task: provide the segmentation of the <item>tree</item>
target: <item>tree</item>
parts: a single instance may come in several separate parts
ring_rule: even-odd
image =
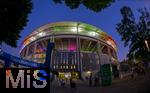
[[[24,26],[26,26],[28,15],[30,12],[31,14],[32,5],[31,0],[0,0],[0,44],[4,43],[3,42],[11,46],[16,47],[17,47],[17,41],[20,37],[20,35],[19,35]]]
[[[71,9],[75,9],[79,7],[80,4],[82,4],[87,8],[95,12],[98,12],[107,7],[111,5],[111,3],[115,2],[117,0],[52,0],[57,4],[62,4],[63,3]]]
[[[147,47],[145,43],[145,40],[148,41],[148,45],[150,46],[150,11],[147,9],[146,8],[140,9],[138,11],[140,14],[139,20],[140,21],[136,22],[133,14],[131,8],[130,8],[126,6],[122,8],[121,7],[121,11],[120,9],[123,18],[120,23],[117,24],[117,31],[121,37],[122,41],[124,41],[124,47],[129,46],[129,53],[126,55],[130,58],[128,59],[133,59],[133,58],[143,61],[150,61],[150,52],[149,52]]]

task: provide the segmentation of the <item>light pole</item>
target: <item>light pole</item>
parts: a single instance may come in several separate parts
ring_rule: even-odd
[[[145,40],[145,43],[148,50],[149,53],[150,51],[150,50],[147,40]]]

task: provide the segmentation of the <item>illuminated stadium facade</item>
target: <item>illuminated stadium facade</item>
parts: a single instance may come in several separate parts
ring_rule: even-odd
[[[53,70],[60,72],[78,72],[97,71],[100,67],[101,62],[102,64],[102,55],[104,55],[108,57],[112,66],[117,64],[117,49],[115,41],[107,34],[100,29],[91,25],[79,22],[55,22],[57,23],[53,23],[47,24],[33,31],[23,42],[20,52],[21,57],[29,60],[41,63],[45,63],[46,51],[48,43],[49,42],[54,42],[55,46],[55,48],[52,54],[50,66]]]

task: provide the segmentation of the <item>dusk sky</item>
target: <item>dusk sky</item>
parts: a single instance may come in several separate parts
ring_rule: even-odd
[[[116,30],[116,24],[120,22],[122,18],[120,11],[120,7],[121,8],[124,6],[128,6],[132,9],[134,14],[138,20],[139,13],[137,11],[137,9],[145,7],[150,8],[150,1],[148,0],[119,0],[112,4],[110,7],[106,8],[100,12],[98,13],[96,13],[88,9],[81,5],[80,6],[78,9],[72,10],[66,6],[62,4],[56,4],[51,0],[32,0],[33,2],[33,6],[32,13],[28,16],[29,21],[24,29],[21,34],[21,37],[18,42],[18,46],[17,48],[13,48],[9,46],[3,44],[3,47],[1,48],[5,49],[3,50],[13,55],[19,55],[19,51],[21,44],[21,43],[25,37],[26,37],[35,29],[36,29],[41,26],[48,23],[66,21],[72,21],[83,22],[88,24],[93,25],[101,29],[105,32],[112,36],[112,38],[116,41],[118,49],[118,53],[117,51],[119,61],[120,61],[126,58],[126,54],[128,53],[128,48],[126,47],[125,49],[124,44],[121,40],[121,38],[119,35]]]

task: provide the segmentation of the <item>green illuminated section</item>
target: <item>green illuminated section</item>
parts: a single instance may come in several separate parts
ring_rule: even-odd
[[[100,38],[100,33],[101,31],[93,26],[87,24],[83,24],[79,23],[75,25],[73,24],[74,25],[68,24],[67,25],[63,23],[64,24],[58,25],[51,27],[52,32],[55,34],[62,34],[60,33],[64,34],[62,33],[69,34],[75,34],[84,35],[91,36],[96,38]]]
[[[84,28],[84,31],[94,31],[98,28],[96,28],[90,25],[86,24],[82,24],[78,27]]]

